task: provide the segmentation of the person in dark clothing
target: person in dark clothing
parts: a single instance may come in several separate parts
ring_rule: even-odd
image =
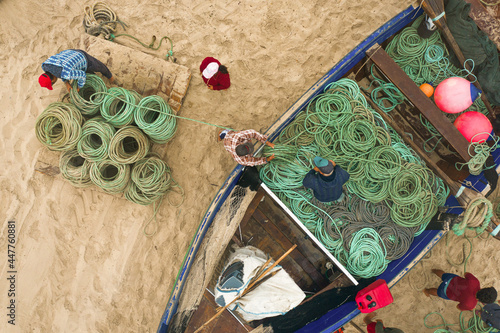
[[[200,66],[200,71],[203,80],[210,90],[222,90],[226,89],[230,87],[230,77],[226,66],[222,65],[218,60],[212,57],[206,57],[202,62]]]
[[[68,91],[71,89],[70,80],[77,80],[78,85],[78,89],[82,88],[86,81],[86,73],[95,74],[97,71],[110,80],[110,84],[114,82],[114,77],[107,67],[101,62],[84,51],[75,49],[69,49],[52,56],[40,65],[45,72],[39,77],[39,84],[47,89],[52,90],[54,84],[58,78],[62,79],[65,83]]]
[[[315,198],[322,202],[329,202],[343,199],[342,198],[343,192],[342,186],[349,180],[350,175],[333,161],[324,159],[324,158],[316,156],[313,161],[315,166],[313,170],[309,171],[306,175],[303,181],[303,186],[312,189]]]

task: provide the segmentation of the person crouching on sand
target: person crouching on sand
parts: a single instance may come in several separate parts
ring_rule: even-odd
[[[48,58],[41,66],[45,73],[41,74],[39,78],[39,85],[53,91],[53,85],[59,77],[65,83],[68,91],[71,90],[70,80],[77,80],[78,86],[78,90],[83,87],[86,81],[86,73],[94,74],[96,71],[108,78],[110,83],[114,83],[114,77],[107,67],[102,62],[91,56],[82,50],[70,49],[61,52]]]
[[[484,304],[489,304],[495,302],[497,297],[497,292],[495,288],[491,287],[481,289],[478,279],[472,273],[465,273],[464,278],[450,273],[446,273],[439,269],[432,269],[432,272],[442,279],[442,282],[438,288],[428,288],[423,290],[424,294],[429,297],[431,295],[440,297],[446,300],[452,300],[458,302],[457,309],[462,311],[473,310],[476,306],[478,301]]]
[[[209,89],[214,90],[222,90],[226,89],[230,87],[230,77],[226,66],[222,65],[218,60],[212,57],[206,57],[202,62],[200,66],[200,71],[203,80]]]
[[[224,147],[231,155],[237,163],[246,166],[263,165],[275,158],[274,154],[268,157],[254,157],[253,155],[254,148],[251,140],[254,139],[261,142],[269,147],[274,148],[274,144],[266,140],[269,138],[252,129],[237,132],[229,130],[221,130],[218,134],[218,141],[223,141]]]

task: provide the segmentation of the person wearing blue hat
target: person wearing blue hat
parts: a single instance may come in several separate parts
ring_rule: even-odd
[[[343,191],[342,186],[349,180],[350,176],[348,173],[334,162],[318,156],[313,159],[314,169],[308,172],[303,180],[303,186],[312,189],[315,198],[322,202],[340,201],[343,197]]]

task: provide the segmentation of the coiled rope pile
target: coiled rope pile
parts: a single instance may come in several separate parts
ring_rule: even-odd
[[[275,159],[261,168],[260,173],[261,178],[297,216],[305,225],[354,275],[364,278],[379,275],[390,261],[405,253],[412,241],[414,234],[419,234],[437,211],[438,206],[443,206],[449,193],[448,189],[400,138],[368,105],[357,84],[350,79],[342,79],[326,87],[324,93],[317,96],[277,138],[274,149],[264,148],[264,155],[275,154]],[[311,169],[314,155],[333,160],[350,174],[350,180],[345,184],[347,196],[341,203],[322,204],[312,200],[312,194],[301,185],[305,175]],[[369,242],[370,246],[366,247],[363,242]],[[360,206],[359,201],[368,202]]]
[[[141,105],[141,96],[136,92],[121,88],[107,88],[102,79],[98,75],[87,74],[86,84],[78,91],[75,81],[70,93],[70,103],[52,103],[41,113],[36,122],[36,135],[39,141],[51,150],[61,151],[60,166],[62,176],[75,186],[84,187],[94,184],[107,193],[116,194],[125,193],[125,198],[135,203],[146,205],[159,203],[164,195],[175,187],[179,187],[183,197],[182,188],[172,179],[171,170],[164,161],[157,156],[150,155],[152,142],[165,143],[172,139],[176,130],[176,121],[174,111],[158,96],[148,96]],[[147,133],[152,133],[154,139],[149,138]],[[135,124],[134,118],[143,120]],[[145,128],[146,133],[140,128]]]
[[[111,41],[118,37],[127,37],[133,39],[144,47],[154,50],[157,50],[161,47],[163,40],[168,40],[170,44],[170,49],[166,55],[166,59],[175,61],[173,54],[173,42],[170,37],[165,36],[161,38],[157,47],[153,46],[156,41],[156,36],[152,36],[151,44],[146,44],[142,42],[137,38],[131,35],[123,33],[115,35],[118,23],[126,30],[127,25],[119,19],[114,11],[106,4],[102,2],[97,2],[92,5],[89,5],[84,8],[84,16],[83,25],[86,33],[95,36],[103,35],[104,38]]]
[[[385,49],[387,53],[415,83],[418,87],[424,83],[430,83],[435,87],[446,78],[458,76],[465,77],[471,72],[455,67],[448,59],[448,51],[437,29],[429,38],[422,38],[417,34],[417,29],[423,19],[423,15],[410,26],[404,29],[392,39]],[[394,84],[377,77],[374,72],[374,65],[371,65],[371,72],[373,79],[370,85],[375,87],[371,92],[372,99],[384,112],[389,112],[404,101],[405,97]],[[460,113],[452,114],[442,113],[453,123],[459,115],[468,111],[479,111],[487,116],[488,112],[482,100],[478,98],[469,108]],[[468,164],[470,173],[476,175],[483,171],[485,160],[484,151],[480,151]],[[436,147],[428,147],[428,141],[436,138],[438,143],[442,141],[442,135],[424,118],[420,116],[421,123],[430,132],[430,136],[423,148],[430,153]],[[489,150],[485,153],[489,156]],[[477,146],[471,147],[476,150]]]

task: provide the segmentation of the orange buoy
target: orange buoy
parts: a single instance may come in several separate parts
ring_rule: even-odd
[[[433,94],[434,93],[434,89],[432,85],[428,83],[423,83],[425,84],[420,85],[420,87],[419,87],[422,92],[424,92],[425,95],[430,98]]]
[[[492,125],[488,118],[484,114],[474,111],[468,111],[458,116],[454,123],[455,126],[466,139],[470,142],[483,142],[487,140],[490,134],[493,129]]]

